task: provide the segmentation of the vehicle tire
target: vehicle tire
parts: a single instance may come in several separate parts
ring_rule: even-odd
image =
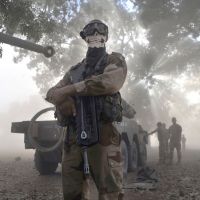
[[[122,140],[121,143],[121,148],[123,163],[123,182],[125,183],[127,178],[128,168],[128,149],[126,144],[124,140]]]
[[[49,107],[44,109],[43,109],[36,113],[32,118],[29,124],[27,132],[27,138],[30,143],[34,148],[39,150],[41,152],[50,152],[55,150],[61,146],[62,146],[64,136],[67,129],[65,128],[67,127],[63,127],[61,133],[59,140],[52,146],[49,147],[43,146],[34,138],[32,133],[34,132],[34,124],[39,117],[43,114],[49,111],[54,111],[55,109],[55,107]],[[60,132],[59,128],[58,127],[57,131]]]
[[[41,175],[48,175],[53,174],[56,170],[58,166],[58,163],[56,162],[49,162],[45,161],[44,157],[43,156],[40,151],[36,150],[35,153],[34,158],[35,166],[37,170],[40,174]]]
[[[133,141],[130,147],[129,152],[128,172],[129,171],[131,172],[136,170],[138,168],[139,164],[139,149],[137,144],[133,139]]]

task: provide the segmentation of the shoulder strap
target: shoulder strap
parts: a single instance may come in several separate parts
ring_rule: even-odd
[[[76,83],[81,81],[83,80],[83,76],[82,76],[85,70],[85,65],[83,61],[81,64],[80,62],[77,66],[76,64],[76,67],[71,70],[70,70],[69,74],[70,72],[71,81],[72,83]]]

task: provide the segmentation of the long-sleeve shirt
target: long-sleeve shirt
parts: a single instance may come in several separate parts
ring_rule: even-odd
[[[150,135],[151,135],[157,132],[157,137],[159,142],[163,142],[164,140],[163,132],[162,127],[157,127],[155,130],[147,134]]]
[[[134,117],[136,113],[135,109],[122,98],[122,104],[121,102],[122,106],[122,115],[125,117],[130,118],[128,119],[134,118]]]
[[[46,100],[52,103],[52,96],[54,95],[54,91],[59,88],[61,88],[67,85],[73,85],[76,91],[76,95],[85,96],[94,95],[92,96],[99,95],[108,95],[113,94],[119,91],[122,87],[124,83],[127,73],[127,68],[126,63],[124,58],[121,54],[113,52],[112,54],[108,55],[108,61],[103,73],[99,75],[94,75],[80,82],[72,84],[70,73],[70,70],[66,73],[62,79],[53,87],[48,91]]]
[[[170,142],[180,142],[181,141],[182,127],[178,124],[174,124],[170,126],[169,129],[170,138]]]

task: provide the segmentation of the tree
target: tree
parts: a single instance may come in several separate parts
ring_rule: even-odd
[[[42,93],[45,93],[47,89],[54,84],[56,80],[60,77],[67,71],[69,67],[78,62],[85,55],[85,44],[79,36],[79,32],[89,20],[96,18],[101,19],[107,23],[109,27],[109,34],[108,51],[112,50],[121,52],[125,55],[128,65],[128,77],[126,83],[126,89],[122,93],[130,102],[135,104],[139,121],[146,120],[146,127],[150,127],[158,118],[164,121],[169,117],[169,110],[173,107],[175,100],[182,101],[178,97],[184,94],[175,87],[177,78],[181,79],[184,75],[191,79],[198,79],[200,72],[199,67],[200,15],[199,9],[200,5],[199,0],[192,0],[192,4],[189,0],[101,0],[78,0],[74,1],[60,0],[27,1],[23,0],[16,1],[12,0],[4,0],[0,2],[0,30],[11,34],[15,34],[43,44],[50,44],[54,46],[56,50],[56,54],[52,59],[47,59],[40,55],[29,53],[18,48],[18,55],[15,61],[19,61],[26,56],[30,56],[30,62],[28,68],[36,70],[35,80]],[[195,83],[195,88],[199,91],[199,87]],[[183,102],[187,103],[184,98]]]

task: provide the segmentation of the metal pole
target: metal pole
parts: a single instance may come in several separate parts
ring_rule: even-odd
[[[44,54],[46,57],[50,57],[54,55],[55,54],[55,50],[50,46],[44,47],[40,45],[33,43],[29,41],[24,40],[8,35],[0,32],[0,42],[8,44],[14,46],[22,48],[33,51],[35,52]]]

